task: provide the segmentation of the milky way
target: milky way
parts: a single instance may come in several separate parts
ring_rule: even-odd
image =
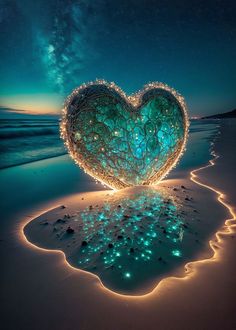
[[[0,38],[1,50],[0,73],[0,95],[32,95],[40,93],[47,94],[57,93],[62,99],[83,82],[93,81],[97,78],[115,82],[130,94],[137,90],[150,81],[162,81],[178,90],[185,97],[190,109],[190,114],[208,114],[231,110],[235,107],[236,67],[234,58],[236,57],[236,26],[235,22],[236,4],[235,0],[184,0],[180,1],[170,0],[55,0],[0,0]]]

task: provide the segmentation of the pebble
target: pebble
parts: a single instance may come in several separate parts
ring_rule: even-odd
[[[42,223],[42,225],[46,225],[50,224],[46,221],[47,222]]]
[[[74,233],[74,229],[69,226],[66,231],[69,235],[70,234]]]
[[[56,223],[65,223],[66,221],[62,219],[58,219],[57,221],[56,219]]]

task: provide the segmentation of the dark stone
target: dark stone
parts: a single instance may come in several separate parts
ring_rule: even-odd
[[[62,219],[58,219],[57,221],[56,219],[56,223],[65,223],[66,221]]]
[[[69,235],[70,234],[74,233],[74,229],[69,226],[66,231]]]
[[[109,243],[108,246],[109,248],[113,248],[115,246],[111,243]]]
[[[134,248],[130,248],[130,252],[133,253],[134,253]]]
[[[40,222],[40,225],[48,225],[49,224],[48,221],[43,221],[45,222]]]
[[[61,207],[61,209],[65,209],[66,208],[63,204]]]
[[[83,242],[82,240],[81,246],[87,246],[88,244],[88,242],[84,240]]]
[[[181,185],[182,190],[183,189],[188,189],[183,185]]]
[[[123,239],[123,236],[122,235],[118,235],[117,238],[118,239]]]

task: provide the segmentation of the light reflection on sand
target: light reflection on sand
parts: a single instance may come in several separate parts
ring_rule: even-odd
[[[209,245],[214,254],[209,258],[196,260],[198,261],[189,262],[184,266],[185,271],[181,277],[176,277],[174,276],[165,278],[158,283],[153,290],[145,294],[139,295],[126,295],[120,294],[111,290],[104,286],[99,277],[83,270],[80,270],[70,265],[67,261],[63,252],[59,250],[55,251],[48,249],[44,249],[37,246],[29,242],[24,233],[24,228],[32,219],[25,221],[22,225],[20,233],[23,242],[29,245],[33,248],[38,249],[42,251],[53,253],[59,253],[63,255],[63,263],[66,263],[68,267],[72,269],[77,272],[81,272],[95,277],[99,281],[101,289],[105,292],[118,297],[123,297],[126,299],[145,299],[154,295],[163,293],[165,289],[169,288],[169,285],[174,285],[179,281],[185,281],[190,280],[194,277],[201,272],[201,268],[204,264],[204,266],[209,265],[214,262],[220,262],[220,251],[219,247],[223,241],[225,235],[227,236],[232,234],[235,223],[236,215],[232,207],[225,201],[226,197],[224,193],[214,188],[214,187],[201,182],[201,178],[199,177],[199,173],[210,166],[214,166],[215,162],[219,156],[217,156],[212,150],[211,154],[213,158],[207,165],[194,170],[190,173],[192,181],[201,186],[213,192],[217,195],[217,199],[229,212],[230,218],[226,220],[224,227],[215,234],[215,238],[209,242]]]

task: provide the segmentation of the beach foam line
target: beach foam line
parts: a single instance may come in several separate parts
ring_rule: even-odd
[[[9,168],[25,165],[26,165],[37,162],[45,160],[53,159],[54,158],[63,156],[67,155],[67,153],[66,151],[62,151],[57,153],[56,153],[53,155],[51,154],[38,157],[34,158],[36,159],[26,160],[24,162],[24,160],[10,164],[1,166],[1,162],[0,165],[0,170],[5,170]]]
[[[102,289],[107,294],[127,300],[146,299],[155,295],[159,294],[161,289],[167,288],[169,283],[174,281],[176,282],[189,280],[197,274],[198,268],[201,265],[220,261],[219,249],[218,248],[217,243],[223,243],[223,238],[219,235],[230,235],[235,232],[233,230],[236,226],[236,214],[232,206],[226,202],[226,195],[221,191],[208,184],[202,183],[197,173],[215,165],[216,161],[219,157],[213,149],[214,143],[212,141],[211,146],[210,155],[213,156],[206,165],[198,168],[190,172],[190,180],[199,185],[215,193],[217,197],[218,202],[224,206],[228,211],[231,217],[231,218],[225,220],[223,228],[216,232],[214,236],[216,239],[212,239],[209,241],[209,245],[214,254],[211,257],[189,262],[183,266],[183,270],[185,270],[184,276],[168,276],[157,283],[156,287],[147,293],[139,295],[128,295],[115,292],[105,286],[99,276],[90,272],[76,268],[67,261],[65,253],[60,250],[52,250],[39,247],[28,240],[24,232],[25,226],[36,218],[60,206],[54,207],[47,210],[42,213],[35,214],[33,218],[27,219],[20,224],[19,237],[21,241],[35,249],[43,252],[60,254],[63,256],[63,260],[68,267],[74,271],[94,277],[98,282],[98,288]]]

